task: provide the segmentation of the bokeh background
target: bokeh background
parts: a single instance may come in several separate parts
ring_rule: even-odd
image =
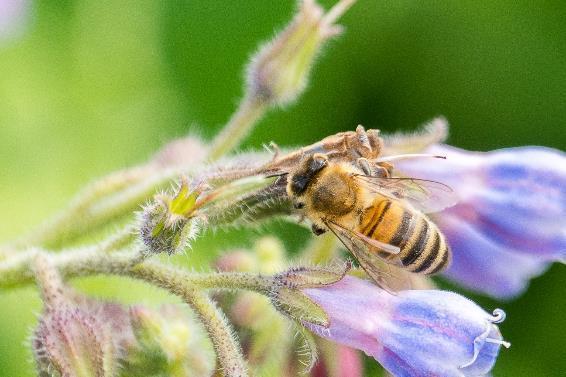
[[[85,0],[0,0],[0,240],[6,241],[26,231],[62,207],[83,184],[114,170],[141,162],[168,140],[194,131],[209,140],[228,119],[242,93],[243,67],[258,43],[270,37],[292,17],[295,1],[131,0],[102,1]],[[267,115],[243,147],[256,148],[272,140],[281,145],[304,145],[336,132],[353,129],[359,123],[388,132],[411,129],[439,114],[446,116],[452,125],[450,143],[467,149],[480,150],[534,144],[566,149],[566,2],[558,0],[532,2],[520,0],[468,1],[361,0],[341,19],[348,32],[330,44],[316,66],[310,86],[298,103]],[[512,302],[499,302],[466,293],[489,310],[501,306],[509,316],[501,326],[505,338],[513,343],[511,350],[503,350],[494,371],[494,376],[558,376],[566,370],[566,301],[564,297],[565,267],[554,265],[547,274],[533,281],[527,293]],[[31,287],[0,293],[0,376],[34,376],[33,365],[26,342],[41,306],[35,290]],[[141,284],[117,279],[88,278],[73,283],[91,294],[133,302],[175,301]],[[244,234],[220,233],[199,242],[179,263],[198,267],[230,246],[249,246],[261,231],[251,231]],[[278,223],[264,230],[283,237],[291,253],[309,238],[307,230]],[[381,375],[375,363],[367,362],[367,375]]]

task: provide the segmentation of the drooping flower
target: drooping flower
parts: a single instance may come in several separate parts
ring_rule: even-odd
[[[424,152],[447,156],[446,160],[425,163],[421,160],[406,160],[396,163],[396,167],[403,175],[442,182],[453,189],[459,200],[457,205],[432,216],[445,234],[453,251],[453,264],[446,274],[449,278],[469,288],[500,298],[508,298],[521,294],[530,279],[544,272],[553,261],[566,261],[566,155],[562,152],[544,147],[531,147],[513,148],[484,153],[474,153],[443,145],[434,145]]]
[[[480,376],[487,374],[493,368],[501,345],[509,346],[502,338],[496,323],[503,319],[504,314],[499,311],[493,317],[471,301],[455,293],[436,290],[411,290],[392,295],[366,281],[347,276],[342,280],[331,285],[303,290],[305,294],[324,309],[329,319],[329,327],[305,323],[307,327],[322,337],[363,351],[377,360],[394,376],[441,376],[445,377]]]

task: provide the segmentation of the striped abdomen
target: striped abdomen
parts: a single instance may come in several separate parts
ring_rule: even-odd
[[[408,271],[426,274],[436,273],[447,267],[450,261],[450,251],[444,237],[436,225],[429,220],[425,215],[404,205],[400,202],[378,197],[373,202],[371,206],[367,208],[358,229],[359,232],[370,238],[399,247],[401,251],[398,256],[402,264]]]

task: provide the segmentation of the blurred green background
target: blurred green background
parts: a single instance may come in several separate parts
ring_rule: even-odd
[[[21,32],[0,40],[0,241],[14,238],[62,207],[81,186],[106,172],[141,162],[167,141],[192,131],[209,140],[229,117],[242,93],[243,66],[260,41],[269,38],[293,16],[295,1],[175,1],[121,0],[103,2],[81,0],[33,1]],[[393,1],[361,0],[341,19],[348,32],[329,45],[316,66],[309,88],[297,104],[267,115],[244,145],[254,149],[272,140],[281,145],[301,145],[339,131],[352,129],[359,123],[386,131],[409,130],[441,113],[452,124],[450,142],[463,148],[481,150],[530,144],[544,145],[564,149],[566,145],[566,2],[557,0],[537,1]],[[502,306],[509,316],[501,326],[505,338],[513,343],[511,350],[503,350],[494,370],[494,376],[556,376],[566,370],[566,301],[563,293],[565,266],[554,266],[546,275],[535,280],[526,294],[513,302],[503,303],[468,294],[489,310]],[[0,293],[0,376],[33,376],[34,372],[26,341],[41,306],[33,288]],[[137,283],[116,279],[89,278],[75,283],[94,295],[120,298],[125,302],[174,300]],[[180,261],[185,264],[198,265],[232,245],[249,245],[258,232],[250,232],[243,237],[229,233],[217,233],[215,242],[204,240]],[[268,228],[284,237],[291,231],[302,236],[288,247],[294,249],[308,238],[308,232],[281,223]],[[378,375],[377,367],[369,367],[368,375]]]

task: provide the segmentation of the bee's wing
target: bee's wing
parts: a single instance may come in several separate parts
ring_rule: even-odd
[[[448,186],[439,182],[414,178],[396,177],[379,177],[357,174],[354,177],[365,187],[371,191],[395,199],[402,199],[406,200],[415,208],[425,213],[438,212],[444,209],[451,207],[457,203],[458,199],[454,191]]]
[[[396,268],[391,266],[402,266],[398,255],[400,251],[398,247],[384,243],[370,238],[358,232],[347,229],[333,222],[327,222],[326,224],[330,230],[334,233],[358,261],[360,265],[373,280],[382,288],[390,293],[394,292],[387,280],[394,280],[395,285],[399,290],[404,289],[410,289],[410,281],[407,276],[401,273],[395,273]]]

